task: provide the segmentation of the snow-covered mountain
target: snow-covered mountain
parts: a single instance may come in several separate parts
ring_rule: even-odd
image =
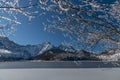
[[[52,49],[50,48],[54,48],[54,46],[49,42],[45,42],[42,44],[38,46],[41,46],[41,49],[40,49],[38,54],[36,55],[39,55],[46,51],[47,50]]]
[[[52,48],[46,51],[40,55],[34,57],[33,59],[37,60],[41,60],[56,61],[72,61],[87,60],[92,60],[90,61],[97,60],[98,62],[99,58],[97,58],[94,54],[87,52],[83,50],[78,51],[74,52],[67,51],[63,50],[58,47],[54,48]]]
[[[98,54],[99,59],[107,61],[120,61],[120,49],[112,49],[108,51],[106,51],[104,52],[99,55]]]
[[[76,51],[71,45],[61,44],[62,45],[58,46],[59,49],[69,52],[75,52]]]
[[[21,45],[17,44],[14,42],[10,40],[6,37],[1,37],[0,35],[0,61],[9,60],[26,60],[30,59],[37,60],[62,60],[69,61],[78,60],[76,61],[81,60],[98,60],[96,61],[100,60],[113,61],[119,61],[120,59],[120,49],[113,49],[103,52],[102,53],[97,55],[94,53],[95,54],[85,51],[86,50],[81,50],[79,51],[74,49],[72,46],[66,45],[61,44],[61,45],[57,47],[53,46],[50,42],[45,42],[41,44],[35,45]]]
[[[14,42],[10,40],[6,37],[0,37],[0,60],[7,59],[28,59],[32,57],[43,53],[44,51],[49,49],[53,47],[49,42],[41,43],[43,44],[33,45],[21,45],[17,44]]]

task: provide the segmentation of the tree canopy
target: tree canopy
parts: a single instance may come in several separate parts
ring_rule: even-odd
[[[45,20],[48,22],[43,23],[45,30],[52,31],[56,30],[60,30],[64,32],[64,35],[71,38],[75,42],[72,42],[73,45],[85,44],[89,47],[87,48],[92,48],[98,44],[102,43],[109,44],[114,44],[113,47],[117,46],[118,48],[120,44],[120,0],[26,0],[27,3],[26,4],[22,4],[20,0],[1,0],[0,3],[0,30],[1,34],[4,34],[7,30],[7,34],[14,30],[16,25],[21,24],[17,16],[20,15],[27,17],[30,22],[33,18],[37,17],[41,17],[43,15],[49,15],[49,18]],[[109,48],[113,46],[109,45],[110,46]],[[105,46],[108,47],[108,45]]]

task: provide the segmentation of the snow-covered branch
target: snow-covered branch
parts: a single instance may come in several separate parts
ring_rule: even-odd
[[[98,44],[102,41],[103,42],[109,42],[117,44],[119,41],[120,43],[120,1],[118,0],[111,0],[111,2],[103,0],[60,0],[36,0],[34,4],[33,0],[27,0],[25,1],[29,3],[23,4],[22,3],[21,5],[20,0],[1,0],[0,3],[0,20],[1,18],[0,27],[0,31],[11,29],[15,29],[12,27],[20,23],[18,15],[21,15],[27,17],[31,22],[31,19],[36,17],[36,15],[40,17],[41,15],[42,14],[49,15],[50,18],[46,19],[47,22],[44,23],[45,26],[44,26],[46,30],[52,30],[50,31],[56,30],[60,30],[66,33],[64,34],[76,40],[76,43],[80,43],[79,42],[90,44],[90,46],[92,46]],[[3,22],[7,22],[9,24],[7,24]],[[48,13],[50,12],[51,14]]]
[[[103,0],[99,1],[95,0],[75,0],[77,1],[71,0],[50,0],[50,2],[44,3],[49,5],[44,8],[48,11],[54,12],[52,16],[51,14],[52,20],[48,20],[49,24],[47,25],[47,29],[52,30],[61,30],[68,33],[66,34],[69,35],[71,37],[76,38],[76,42],[79,42],[88,43],[92,45],[97,45],[95,44],[101,42],[99,41],[106,42],[111,42],[116,44],[116,43],[120,42],[120,7],[119,3],[120,4],[119,0],[114,0],[110,2],[107,2]],[[53,9],[48,9],[51,7]],[[43,1],[45,0],[40,0]],[[52,2],[49,4],[48,3]]]

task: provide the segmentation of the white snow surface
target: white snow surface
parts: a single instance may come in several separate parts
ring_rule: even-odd
[[[73,69],[47,69],[49,68],[45,69],[47,68],[43,69],[44,68],[40,69],[39,68],[37,69],[0,69],[0,80],[120,80],[120,68],[112,68],[114,69],[110,68],[89,68],[85,69],[87,68]]]
[[[0,53],[13,53],[11,51],[4,49],[0,49]]]
[[[117,50],[111,50],[107,53],[111,53],[113,54],[106,55],[102,55],[98,56],[100,59],[110,61],[119,61],[120,59],[120,49],[115,49]]]

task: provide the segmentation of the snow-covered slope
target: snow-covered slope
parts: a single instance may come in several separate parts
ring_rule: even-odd
[[[44,51],[49,49],[53,47],[49,42],[41,43],[43,44],[33,45],[25,45],[27,46],[23,45],[25,46],[14,43],[16,42],[11,41],[6,37],[0,37],[0,59],[7,58],[11,58],[24,59],[28,59],[39,54],[42,54]]]
[[[78,51],[74,52],[67,51],[63,50],[58,47],[54,48],[56,47],[52,48],[44,52],[40,55],[34,57],[33,59],[37,60],[41,60],[56,61],[78,61],[82,60],[80,61],[87,60],[92,60],[90,61],[97,60],[98,61],[99,60],[94,54],[87,52],[83,50]]]
[[[46,42],[41,45],[42,46],[40,51],[39,49],[39,53],[36,55],[39,55],[48,50],[54,47],[50,42]]]
[[[101,60],[110,61],[119,61],[120,59],[120,49],[113,49],[102,53],[98,56]]]
[[[69,52],[75,52],[76,51],[71,45],[61,44],[62,45],[58,46],[59,49]]]
[[[41,44],[35,45],[21,45],[17,44],[14,42],[10,40],[6,37],[1,37],[0,35],[0,61],[3,60],[16,60],[17,58],[17,60],[21,59],[19,60],[28,59],[36,59],[51,60],[51,59],[54,60],[76,60],[74,59],[79,60],[98,60],[115,61],[119,61],[120,59],[120,49],[112,49],[108,51],[102,53],[98,55],[88,52],[84,50],[80,50],[80,51],[74,49],[72,46],[66,45],[61,44],[60,46],[56,47],[55,47],[49,42],[45,42]]]

